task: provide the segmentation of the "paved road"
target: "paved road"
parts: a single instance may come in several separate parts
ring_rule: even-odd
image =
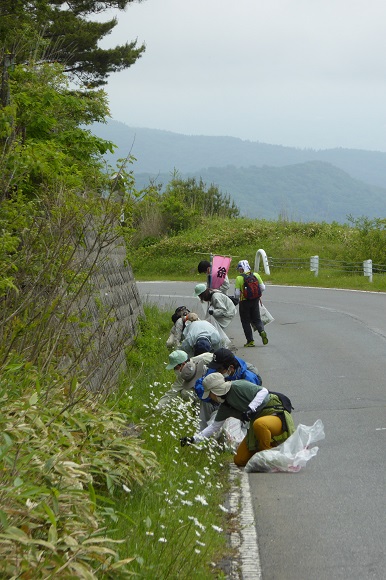
[[[275,318],[275,322],[268,326],[269,345],[263,347],[259,341],[254,349],[242,348],[244,339],[238,317],[232,324],[228,333],[239,348],[237,354],[257,365],[266,387],[289,394],[295,407],[294,422],[312,425],[318,418],[324,422],[326,439],[320,443],[318,455],[297,474],[250,474],[249,478],[255,513],[263,580],[386,580],[386,294],[311,288],[268,286],[264,294],[264,302]],[[139,283],[140,292],[172,309],[185,302],[192,310],[198,303],[191,295],[195,284],[177,283]]]

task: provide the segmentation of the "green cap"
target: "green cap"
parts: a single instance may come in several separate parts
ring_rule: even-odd
[[[207,288],[206,284],[202,283],[198,284],[197,284],[194,291],[194,295],[197,297],[204,292]]]
[[[182,350],[176,350],[172,352],[171,352],[169,356],[169,362],[166,366],[166,369],[169,370],[174,369],[178,364],[182,364],[188,360],[188,356],[186,352]]]

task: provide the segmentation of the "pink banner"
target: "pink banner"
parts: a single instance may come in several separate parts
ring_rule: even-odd
[[[228,272],[232,258],[228,257],[221,256],[215,255],[217,256],[213,256],[212,262],[211,275],[211,282],[210,287],[213,289],[218,289],[223,283]]]

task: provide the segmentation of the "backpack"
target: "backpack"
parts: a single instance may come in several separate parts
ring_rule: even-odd
[[[250,300],[260,298],[262,294],[259,282],[255,275],[252,272],[247,274],[242,274],[244,279],[243,292],[244,299]]]
[[[292,405],[291,400],[285,395],[281,393],[277,392],[270,391],[271,394],[275,395],[281,400],[284,410],[285,410],[289,413],[291,413],[294,408]]]

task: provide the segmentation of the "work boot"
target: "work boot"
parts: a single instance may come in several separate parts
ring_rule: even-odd
[[[262,331],[260,334],[260,335],[262,339],[263,345],[269,344],[268,343],[268,339],[265,331]]]

